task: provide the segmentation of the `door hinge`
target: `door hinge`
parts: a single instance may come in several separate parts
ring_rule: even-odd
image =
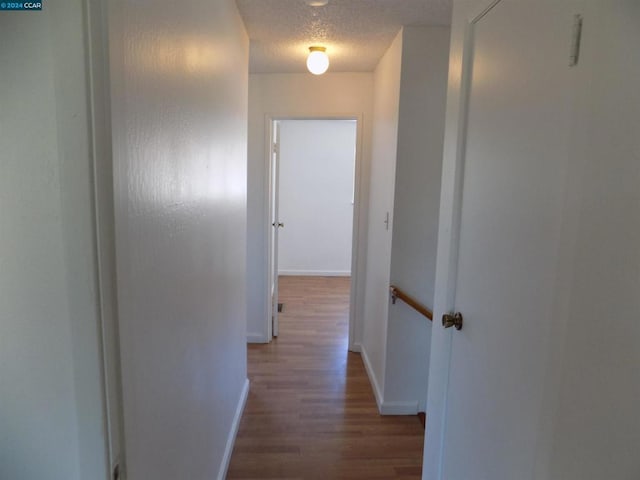
[[[273,152],[275,154],[279,154],[279,145],[277,143],[273,143],[272,153]]]
[[[581,37],[583,21],[583,18],[581,14],[574,15],[574,20],[572,30],[572,35],[570,55],[569,66],[574,66],[578,64],[580,51]]]

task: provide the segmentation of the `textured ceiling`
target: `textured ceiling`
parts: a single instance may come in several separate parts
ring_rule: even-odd
[[[331,0],[328,5],[321,7],[310,7],[305,0],[236,0],[250,38],[250,73],[283,73],[306,72],[305,62],[309,46],[316,45],[326,46],[330,61],[329,72],[352,72],[373,71],[402,25],[450,25],[451,0]]]

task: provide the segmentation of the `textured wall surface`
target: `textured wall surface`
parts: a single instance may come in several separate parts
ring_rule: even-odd
[[[129,479],[212,479],[223,474],[234,418],[246,384],[246,311],[245,304],[247,85],[248,40],[233,1],[229,0],[212,2],[200,0],[154,2],[154,8],[134,0],[121,0],[111,4],[111,62],[113,101],[116,242],[126,444]]]

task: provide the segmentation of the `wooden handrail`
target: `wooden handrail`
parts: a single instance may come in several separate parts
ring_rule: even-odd
[[[397,287],[393,285],[390,286],[390,291],[393,305],[398,298],[432,321],[433,319],[433,312],[409,295]]]

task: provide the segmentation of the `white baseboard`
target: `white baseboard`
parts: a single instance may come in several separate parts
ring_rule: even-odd
[[[380,413],[383,415],[417,415],[418,411],[418,402],[404,402],[396,401],[384,402],[383,400],[381,407],[379,407]]]
[[[362,349],[361,344],[356,342],[357,343],[353,343],[349,349],[349,351],[357,353],[361,353],[362,351]]]
[[[343,277],[347,277],[351,276],[351,271],[340,271],[318,270],[279,270],[278,273],[279,276],[316,276]]]
[[[217,478],[219,480],[224,480],[227,474],[228,469],[240,422],[244,409],[248,395],[249,389],[249,380],[246,379],[240,396],[229,433],[222,461]]]
[[[369,358],[363,345],[357,344],[353,344],[358,346],[362,357],[366,372],[371,383],[379,413],[382,415],[417,415],[419,403],[418,401],[385,401],[383,395],[373,371]]]
[[[382,414],[383,397],[368,356],[364,345],[361,345],[361,354],[367,375],[372,386],[373,391],[378,408],[379,412]]]
[[[262,344],[269,343],[269,341],[265,336],[265,335],[258,333],[248,333],[247,336],[247,343],[253,343]]]

